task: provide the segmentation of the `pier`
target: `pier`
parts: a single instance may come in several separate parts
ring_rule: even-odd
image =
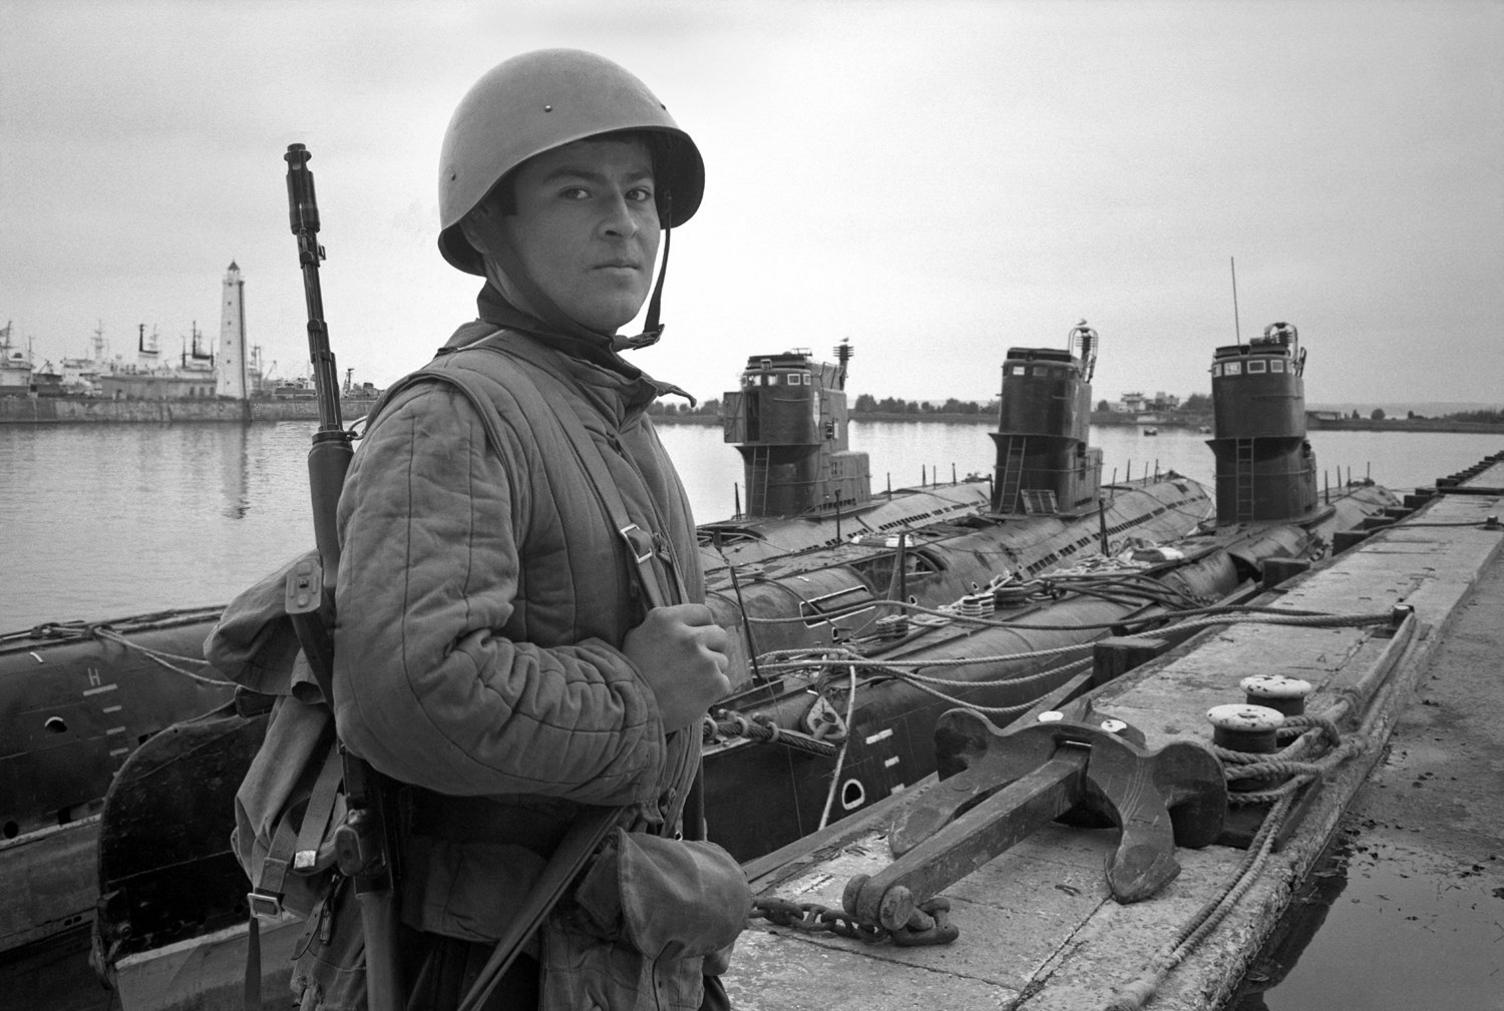
[[[262,398],[247,399],[213,398],[163,400],[159,399],[116,400],[99,397],[64,396],[50,397],[13,397],[0,397],[0,424],[46,425],[59,424],[155,424],[203,422],[210,423],[242,423],[266,421],[318,420],[318,405],[313,398],[294,399]],[[342,417],[352,419],[364,416],[375,403],[374,397],[340,398]]]
[[[1085,1008],[1200,1010],[1224,1004],[1368,780],[1421,684],[1438,693],[1451,678],[1482,680],[1477,658],[1499,656],[1504,631],[1484,617],[1504,612],[1499,514],[1504,465],[1497,457],[1464,476],[1437,482],[1442,493],[1411,496],[1414,511],[1345,538],[1335,558],[1277,587],[1260,602],[1277,609],[1340,615],[1392,615],[1387,623],[1324,627],[1244,622],[1218,625],[1090,693],[1092,718],[1120,719],[1141,730],[1150,750],[1178,740],[1211,741],[1210,707],[1243,701],[1238,681],[1251,674],[1285,675],[1314,685],[1306,711],[1331,715],[1340,729],[1342,754],[1283,806],[1282,821],[1261,849],[1255,808],[1235,807],[1221,836],[1203,849],[1175,848],[1180,874],[1146,900],[1121,905],[1110,893],[1103,868],[1118,843],[1116,830],[1048,824],[940,890],[960,937],[947,945],[909,947],[853,939],[834,933],[847,884],[854,875],[877,875],[893,861],[886,837],[896,815],[925,785],[749,865],[755,895],[785,899],[816,911],[798,926],[757,919],[740,940],[726,982],[734,1007],[770,1011],[940,1007],[1078,1011]],[[1381,792],[1384,784],[1405,772],[1384,771],[1362,803],[1394,821],[1433,823],[1438,851],[1482,864],[1501,805],[1495,776],[1504,763],[1504,738],[1495,697],[1468,720],[1450,686],[1451,712],[1464,730],[1416,752],[1433,776],[1444,770],[1473,787],[1421,799],[1419,790]],[[1200,917],[1231,889],[1231,896],[1209,921]]]

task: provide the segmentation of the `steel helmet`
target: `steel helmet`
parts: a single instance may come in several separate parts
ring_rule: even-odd
[[[701,203],[704,183],[704,162],[694,142],[673,120],[664,106],[639,79],[613,62],[591,53],[569,49],[548,49],[526,53],[504,61],[482,76],[463,98],[449,123],[442,146],[439,189],[441,228],[438,247],[447,261],[465,272],[484,275],[480,257],[463,235],[459,223],[503,177],[533,156],[585,138],[622,130],[649,131],[665,141],[653,146],[660,214],[666,228],[687,222]]]

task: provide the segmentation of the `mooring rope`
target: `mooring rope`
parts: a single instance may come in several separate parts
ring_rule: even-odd
[[[854,655],[865,668],[888,670],[903,668],[949,667],[1001,663],[1060,655],[1094,647],[1094,640],[1045,649],[974,657],[878,660],[842,649],[840,658],[801,657],[801,650],[782,650],[763,654],[760,659],[788,657],[797,659],[778,659],[761,665],[763,670],[794,670],[815,667],[846,666]],[[1226,624],[1257,624],[1325,628],[1358,627],[1391,623],[1393,616],[1391,612],[1358,615],[1304,614],[1289,615],[1261,612],[1260,613],[1215,615],[1175,623],[1173,614],[1129,618],[1109,623],[1113,626],[1136,624],[1147,621],[1171,621],[1166,627],[1184,631]],[[830,649],[820,649],[822,653],[831,653]]]
[[[839,751],[838,745],[795,730],[780,727],[769,718],[748,718],[743,714],[728,710],[718,717],[707,717],[707,724],[717,736],[728,738],[740,737],[762,743],[779,744],[794,750],[822,757],[834,757]]]
[[[1294,803],[1294,793],[1279,798],[1264,820],[1240,866],[1238,875],[1220,896],[1207,902],[1188,922],[1178,929],[1174,940],[1157,952],[1144,972],[1118,989],[1106,1006],[1106,1011],[1139,1011],[1152,999],[1165,979],[1225,917],[1253,884],[1269,858],[1274,842]]]
[[[1030,709],[1037,700],[1037,697],[1012,706],[986,706],[942,692],[937,689],[918,682],[910,675],[898,675],[899,679],[910,682],[915,689],[956,706],[964,707],[987,715],[1002,716],[1016,715]],[[1046,675],[1057,676],[1074,664],[1033,675],[1020,681],[1040,679]]]
[[[849,667],[849,679],[847,709],[845,720],[846,732],[839,749],[818,828],[823,829],[827,826],[833,803],[839,788],[840,778],[847,752],[847,748],[850,738],[850,729],[854,714],[857,691],[857,669],[854,664]]]
[[[1316,627],[1381,624],[1392,620],[1391,612],[1362,615],[1339,615],[1323,612],[1250,605],[1227,605],[1174,609],[1163,597],[1151,597],[1152,601],[1173,608],[1163,613],[1147,615],[1129,615],[1101,622],[1061,624],[1041,624],[1003,618],[968,615],[950,608],[932,608],[904,601],[875,600],[819,615],[823,619],[831,621],[881,607],[944,618],[955,624],[1015,631],[1074,631],[1104,628],[1108,629],[1151,622],[1162,622],[1177,628],[1198,628],[1217,624],[1264,621],[1275,624],[1310,625]],[[807,623],[810,616],[760,617],[747,615],[743,620],[757,624],[776,624]]]
[[[1267,791],[1229,792],[1229,804],[1267,802],[1273,804],[1252,840],[1238,873],[1216,898],[1208,901],[1176,934],[1175,940],[1160,949],[1144,972],[1118,989],[1106,1006],[1104,1011],[1141,1011],[1154,996],[1165,979],[1227,915],[1256,880],[1268,861],[1274,844],[1290,814],[1301,789],[1348,759],[1367,751],[1374,743],[1373,727],[1378,717],[1378,706],[1371,706],[1354,733],[1342,735],[1335,722],[1357,709],[1362,700],[1351,686],[1321,713],[1289,717],[1281,730],[1298,732],[1297,738],[1277,754],[1224,758],[1224,773],[1230,781],[1268,773],[1292,773],[1291,778]],[[1301,762],[1288,756],[1302,753],[1324,737],[1336,746],[1317,761]],[[1213,747],[1221,758],[1226,749]]]
[[[225,679],[208,677],[183,667],[178,664],[193,664],[203,667],[210,667],[208,660],[173,653],[144,646],[109,628],[97,627],[90,630],[94,637],[117,644],[126,649],[139,653],[166,670],[185,677],[196,682],[217,687],[235,687],[235,683]]]
[[[1440,528],[1463,527],[1498,530],[1504,527],[1496,522],[1491,523],[1487,519],[1475,521],[1441,521],[1421,522],[1397,521],[1389,525],[1374,527],[1373,532],[1393,529],[1402,530],[1418,528]]]
[[[1290,772],[1295,774],[1281,786],[1265,791],[1229,794],[1229,803],[1272,802],[1272,806],[1252,841],[1236,876],[1217,898],[1210,900],[1178,930],[1174,940],[1159,950],[1143,973],[1118,989],[1106,1006],[1106,1011],[1141,1011],[1154,996],[1165,979],[1229,913],[1261,873],[1272,851],[1273,844],[1288,817],[1300,789],[1369,745],[1367,732],[1351,736],[1317,762],[1296,762],[1282,759],[1239,765],[1224,770],[1230,781],[1270,772]],[[1330,719],[1312,718],[1313,726],[1296,741],[1328,735]]]
[[[884,671],[881,664],[865,664],[869,669],[880,671],[893,679],[913,683],[916,687],[922,684],[926,685],[955,688],[1008,686],[1015,687],[1029,684],[1068,672],[1072,673],[1091,666],[1094,661],[1093,657],[1085,657],[1062,665],[1045,669],[1032,674],[1011,676],[1007,675],[989,679],[958,679],[942,678],[901,670]]]

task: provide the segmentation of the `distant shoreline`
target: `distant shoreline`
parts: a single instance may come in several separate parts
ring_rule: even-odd
[[[194,400],[144,401],[109,400],[101,398],[0,396],[0,424],[239,422],[318,419],[318,403],[313,399],[290,400],[264,399],[241,401],[213,398]],[[1471,422],[1440,418],[1323,418],[1307,415],[1308,431],[1430,432],[1468,434],[1504,434],[1504,422]],[[850,412],[852,422],[965,424],[996,427],[996,411],[971,413]],[[1210,415],[1195,414],[1141,421],[1125,415],[1093,412],[1090,423],[1101,427],[1209,430],[1213,421]],[[722,426],[719,414],[650,413],[655,424]],[[341,399],[341,414],[347,421],[361,416],[375,403],[369,398]]]
[[[1504,423],[1474,422],[1457,421],[1448,419],[1361,419],[1326,420],[1308,419],[1308,430],[1372,431],[1381,432],[1433,432],[1479,434],[1491,434],[1504,433]]]
[[[243,423],[260,421],[319,420],[319,402],[313,398],[293,399],[260,398],[248,400],[212,397],[175,400],[135,400],[65,396],[0,396],[0,424],[43,425],[64,424]],[[340,400],[342,418],[348,422],[362,415],[376,402],[372,397],[346,398]]]
[[[1504,423],[1470,422],[1428,418],[1358,419],[1327,420],[1308,418],[1308,431],[1436,432],[1470,434],[1504,434]],[[996,425],[996,417],[992,414],[909,413],[866,412],[849,414],[852,422],[944,423],[957,424]],[[1091,423],[1102,427],[1153,427],[1163,429],[1177,428],[1193,430],[1212,425],[1209,417],[1141,422],[1130,420],[1099,420],[1094,413]],[[720,415],[686,414],[652,414],[654,424],[721,425]]]

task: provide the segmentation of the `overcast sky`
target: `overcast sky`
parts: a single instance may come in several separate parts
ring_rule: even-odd
[[[382,386],[419,364],[474,312],[475,279],[450,269],[436,252],[438,149],[452,109],[476,77],[507,56],[546,45],[592,49],[640,75],[699,143],[709,170],[701,212],[674,236],[662,345],[633,360],[705,399],[732,388],[748,355],[853,342],[852,391],[910,398],[992,399],[1009,345],[1058,347],[1082,317],[1103,337],[1095,392],[1207,392],[1211,350],[1287,319],[1309,349],[1308,401],[1504,401],[1504,3],[1494,0],[1189,2],[1026,0],[1015,2],[429,2],[421,3],[0,0],[0,316],[41,360],[84,353],[101,325],[113,352],[131,352],[141,322],[174,354],[192,325],[217,335],[222,276],[233,259],[244,273],[248,337],[284,377],[308,372],[302,281],[287,217],[283,154],[289,141],[308,144],[322,213],[324,311],[340,369]]]

